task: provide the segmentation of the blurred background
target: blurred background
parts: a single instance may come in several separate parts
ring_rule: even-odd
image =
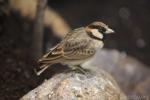
[[[86,25],[94,21],[99,20],[107,24],[114,29],[116,33],[108,39],[106,41],[106,48],[113,48],[118,49],[136,57],[142,61],[147,64],[150,64],[149,60],[150,58],[150,37],[149,33],[150,17],[150,1],[146,0],[131,0],[133,1],[127,0],[60,0],[62,1],[56,0],[49,0],[49,5],[57,11],[69,24],[73,29],[81,26]]]
[[[105,49],[115,49],[128,55],[133,57],[139,62],[143,64],[144,68],[149,70],[150,62],[150,1],[148,0],[47,0],[47,6],[49,7],[44,18],[44,28],[43,43],[42,47],[44,52],[51,47],[60,41],[62,36],[67,33],[70,29],[79,28],[77,27],[85,26],[94,21],[101,21],[105,23],[115,30],[115,34],[108,36],[105,40]],[[33,60],[31,56],[33,52],[30,48],[33,40],[32,39],[34,27],[37,0],[1,0],[0,3],[0,65],[0,96],[1,100],[6,100],[10,99],[15,100],[19,98],[29,91],[37,86],[46,78],[50,78],[52,74],[54,74],[58,71],[57,67],[52,70],[47,71],[38,78],[33,71],[35,62]],[[150,83],[150,80],[147,82]],[[149,87],[147,83],[147,87]]]

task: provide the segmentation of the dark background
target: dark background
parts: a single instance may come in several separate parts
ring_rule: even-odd
[[[58,12],[66,21],[73,29],[82,26],[84,26],[94,21],[101,21],[109,25],[113,29],[114,29],[116,33],[107,37],[105,41],[105,48],[114,49],[124,52],[138,59],[145,64],[149,66],[150,64],[150,5],[150,0],[48,0],[48,5]],[[22,18],[19,14],[14,12],[8,16],[8,15],[1,16],[4,14],[0,12],[0,23],[4,27],[0,28],[0,84],[0,100],[16,100],[25,94],[29,91],[33,89],[41,83],[42,83],[44,79],[49,78],[48,74],[55,74],[57,67],[53,70],[49,69],[45,72],[39,77],[36,76],[33,70],[34,68],[33,63],[30,57],[31,57],[32,53],[29,48],[31,44],[32,39],[31,38],[31,31],[33,27],[32,22],[30,26],[27,18]]]

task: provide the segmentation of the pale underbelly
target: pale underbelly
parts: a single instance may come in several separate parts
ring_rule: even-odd
[[[61,64],[73,66],[78,65],[80,65],[86,62],[92,58],[91,56],[90,58],[89,58],[82,60],[74,60],[70,61],[72,60],[68,61],[65,61]]]

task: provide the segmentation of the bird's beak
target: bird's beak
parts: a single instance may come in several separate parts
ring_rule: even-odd
[[[105,33],[108,34],[114,33],[114,30],[113,30],[109,28],[108,28]]]

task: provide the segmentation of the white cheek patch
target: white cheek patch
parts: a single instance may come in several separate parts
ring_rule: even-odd
[[[94,36],[99,38],[102,39],[103,39],[103,34],[98,31],[98,29],[92,29],[91,31]]]

